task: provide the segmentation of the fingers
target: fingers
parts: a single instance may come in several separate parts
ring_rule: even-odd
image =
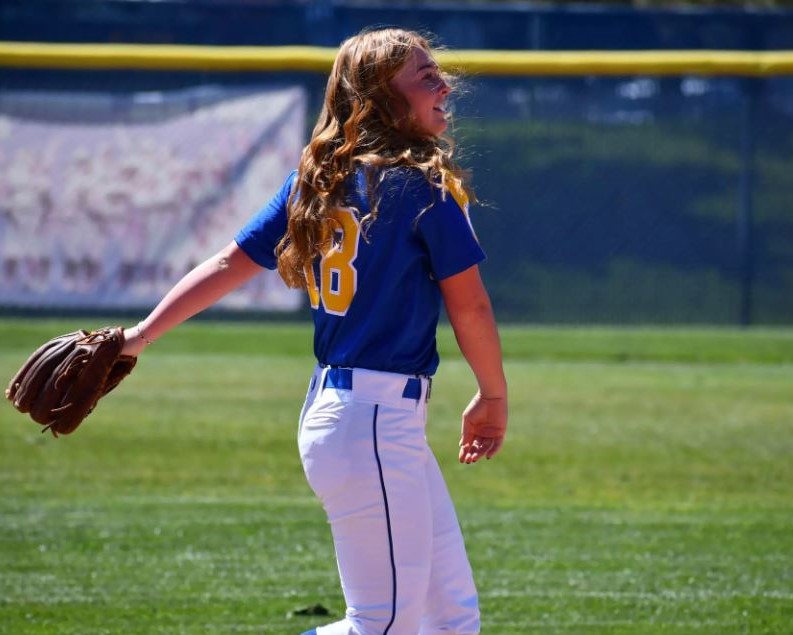
[[[483,457],[489,459],[496,455],[502,447],[507,427],[507,405],[506,398],[482,398],[478,392],[463,413],[459,458],[460,462],[468,464],[476,462]]]
[[[474,463],[483,457],[490,458],[499,450],[503,442],[502,438],[495,438],[476,436],[469,442],[462,440],[459,455],[459,462],[469,464]]]
[[[494,456],[500,451],[504,441],[504,437],[500,437],[493,440],[492,446],[487,453],[486,456],[487,459],[490,459]]]

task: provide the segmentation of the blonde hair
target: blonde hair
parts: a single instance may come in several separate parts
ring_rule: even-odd
[[[330,213],[345,204],[345,180],[359,168],[365,168],[371,209],[361,223],[365,235],[366,227],[377,218],[378,200],[372,200],[377,178],[382,178],[385,170],[377,168],[406,167],[419,169],[431,184],[445,191],[449,180],[458,181],[472,200],[474,194],[466,184],[466,174],[452,162],[453,142],[448,136],[434,137],[416,127],[409,116],[401,118],[396,113],[409,111],[406,99],[391,88],[389,83],[406,62],[416,46],[432,54],[429,40],[415,32],[390,28],[363,32],[346,40],[341,46],[328,79],[323,106],[309,143],[303,150],[298,168],[297,182],[289,199],[287,232],[277,247],[278,271],[288,286],[306,288],[305,268],[328,247],[336,223]]]

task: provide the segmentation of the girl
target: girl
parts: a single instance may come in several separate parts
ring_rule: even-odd
[[[450,143],[442,136],[447,126],[446,100],[451,90],[423,36],[398,28],[366,31],[343,42],[328,81],[323,109],[298,166],[272,200],[240,230],[234,242],[181,279],[146,319],[126,331],[125,354],[136,355],[170,329],[220,299],[264,268],[277,268],[287,284],[307,290],[315,325],[314,346],[317,361],[299,421],[298,444],[307,481],[323,504],[331,527],[347,609],[344,619],[308,632],[313,635],[390,635],[475,634],[480,631],[477,595],[453,505],[425,436],[426,412],[432,377],[439,363],[435,335],[442,299],[460,348],[478,382],[478,390],[463,413],[459,460],[465,464],[492,457],[501,449],[507,426],[507,390],[497,329],[477,265],[485,258],[468,219],[468,192],[462,172],[452,163]]]

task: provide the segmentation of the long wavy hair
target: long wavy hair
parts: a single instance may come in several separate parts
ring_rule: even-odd
[[[377,182],[389,167],[406,167],[419,169],[432,185],[444,191],[451,179],[464,189],[471,200],[476,200],[467,182],[467,174],[452,161],[454,143],[449,136],[434,137],[413,124],[407,100],[391,88],[389,83],[406,62],[416,46],[431,54],[430,42],[418,33],[400,29],[389,28],[363,32],[346,40],[341,46],[328,79],[323,106],[309,143],[303,150],[299,164],[297,182],[288,203],[288,231],[277,246],[278,270],[288,287],[306,288],[305,268],[329,246],[336,223],[330,212],[345,205],[345,180],[358,169],[365,168],[371,210],[360,222],[365,237],[367,228],[377,217],[378,201],[374,195]],[[444,73],[447,82],[453,79]]]

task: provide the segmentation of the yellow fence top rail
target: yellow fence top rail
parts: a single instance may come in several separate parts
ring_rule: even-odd
[[[436,53],[439,62],[445,68],[475,75],[573,76],[590,75],[707,75],[764,76],[793,74],[793,51],[758,52],[705,50],[682,51],[536,51],[447,50]],[[126,44],[66,44],[0,41],[0,67],[88,70],[115,69],[141,70],[238,72],[295,71],[327,72],[331,67],[337,49],[307,46],[279,46],[271,47]]]

